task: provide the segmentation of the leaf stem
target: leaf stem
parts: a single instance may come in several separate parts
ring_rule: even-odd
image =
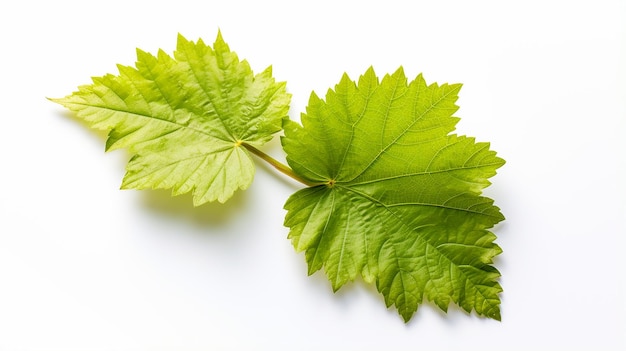
[[[320,183],[314,183],[307,180],[303,178],[298,175],[288,166],[282,163],[265,153],[258,149],[253,146],[244,142],[239,145],[244,147],[249,151],[257,156],[271,165],[279,171],[297,181],[305,185],[310,186],[314,186],[322,184]]]

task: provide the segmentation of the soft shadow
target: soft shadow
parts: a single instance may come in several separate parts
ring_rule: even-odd
[[[188,193],[177,196],[172,196],[170,190],[142,190],[141,202],[145,208],[161,216],[178,220],[186,221],[200,228],[215,228],[226,224],[232,222],[232,218],[238,214],[244,214],[248,211],[249,203],[247,200],[248,195],[245,191],[239,190],[225,203],[213,202],[196,207],[193,204],[192,194]]]

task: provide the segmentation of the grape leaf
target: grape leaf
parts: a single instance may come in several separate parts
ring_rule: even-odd
[[[179,35],[173,58],[161,50],[155,56],[138,49],[136,68],[118,65],[119,75],[107,75],[93,79],[93,85],[82,86],[73,94],[61,99],[51,99],[74,111],[92,127],[108,131],[107,150],[126,147],[134,154],[127,166],[121,188],[171,188],[174,195],[192,192],[194,204],[198,205],[211,201],[225,202],[238,189],[245,189],[251,184],[254,174],[254,165],[249,152],[242,145],[259,146],[270,140],[273,134],[282,129],[282,119],[287,117],[290,99],[283,82],[275,82],[270,67],[255,76],[246,60],[240,61],[219,33],[212,49],[200,40],[195,43]]]
[[[475,142],[473,138],[451,134],[459,118],[451,116],[457,111],[456,100],[461,84],[427,85],[421,74],[409,84],[402,68],[379,81],[371,67],[356,83],[345,74],[334,90],[329,90],[324,101],[313,93],[306,111],[301,118],[302,125],[289,121],[285,121],[285,135],[282,139],[288,162],[294,172],[315,185],[298,191],[287,200],[285,225],[290,228],[289,236],[296,250],[305,252],[310,275],[323,268],[335,291],[360,275],[367,283],[374,283],[384,297],[387,307],[394,305],[407,323],[425,298],[446,312],[451,301],[465,309],[500,321],[499,272],[492,266],[493,260],[501,251],[489,229],[504,218],[491,199],[481,196],[481,190],[490,184],[488,180],[504,162],[486,143]]]

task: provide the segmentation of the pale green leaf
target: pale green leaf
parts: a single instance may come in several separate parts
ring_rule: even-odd
[[[407,322],[425,298],[446,311],[451,301],[464,309],[499,320],[501,287],[498,282],[499,272],[492,266],[493,260],[501,251],[489,229],[504,218],[491,199],[481,196],[481,190],[490,184],[488,180],[504,162],[484,143],[478,143],[472,138],[451,134],[458,120],[453,114],[457,111],[456,101],[460,85],[427,85],[421,74],[408,84],[402,68],[380,81],[370,68],[356,83],[345,74],[334,90],[329,90],[324,101],[312,93],[306,114],[302,114],[302,125],[286,121],[283,142],[288,162],[295,172],[309,182],[320,184],[299,191],[290,197],[285,206],[288,211],[285,222],[290,229],[290,237],[296,250],[305,252],[310,274],[323,268],[335,290],[360,275],[366,282],[375,283],[388,306],[394,305]]]
[[[156,56],[137,49],[136,67],[118,66],[119,74],[93,78],[93,84],[79,87],[78,91],[64,98],[52,100],[72,110],[92,127],[108,131],[107,149],[128,148],[133,155],[128,164],[122,187],[139,189],[150,188],[172,189],[174,195],[192,192],[194,204],[199,205],[209,201],[225,202],[238,189],[245,189],[251,184],[254,174],[254,166],[249,153],[242,145],[260,146],[270,140],[273,134],[281,130],[282,119],[287,117],[290,95],[286,93],[285,84],[273,81],[271,67],[254,76],[248,62],[239,60],[219,34],[212,48],[201,40],[192,43],[179,34],[177,48],[172,57],[160,50]]]

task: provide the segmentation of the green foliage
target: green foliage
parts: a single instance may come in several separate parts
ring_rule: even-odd
[[[79,87],[78,91],[62,99],[53,100],[74,111],[92,127],[108,131],[107,149],[127,147],[134,155],[128,164],[122,187],[139,189],[150,188],[172,189],[174,196],[192,191],[195,206],[211,201],[225,202],[238,189],[245,189],[251,184],[254,173],[254,164],[243,143],[259,146],[270,140],[273,134],[281,130],[282,119],[287,117],[291,95],[286,93],[285,83],[276,83],[272,77],[270,68],[255,76],[246,61],[240,61],[219,34],[212,49],[201,41],[194,43],[179,35],[177,48],[173,58],[160,50],[157,56],[138,50],[136,68],[118,65],[119,75],[93,78],[93,84]]]
[[[284,208],[289,211],[284,224],[292,229],[289,235],[297,251],[305,251],[310,275],[323,267],[335,291],[360,274],[366,282],[374,282],[389,306],[394,305],[407,322],[425,297],[445,311],[451,301],[470,311],[500,320],[498,271],[489,264],[502,251],[493,241],[496,237],[487,230],[504,219],[492,200],[480,196],[481,189],[490,184],[487,180],[505,162],[490,151],[488,143],[477,143],[471,138],[449,134],[458,120],[451,115],[459,108],[455,105],[460,85],[427,85],[421,75],[409,84],[401,68],[380,82],[371,68],[360,79],[357,86],[346,74],[335,89],[328,92],[325,101],[312,94],[306,114],[302,114],[303,127],[288,121],[283,142],[289,165],[304,178],[322,185],[301,190],[289,198]]]
[[[52,100],[74,111],[92,127],[108,131],[107,150],[125,147],[132,152],[122,188],[171,188],[174,195],[192,191],[195,206],[210,201],[224,202],[238,189],[246,189],[252,182],[254,167],[250,154],[256,155],[307,186],[287,199],[285,225],[290,228],[289,236],[296,250],[305,252],[310,275],[323,268],[335,291],[360,275],[366,283],[374,283],[388,306],[394,306],[407,322],[426,298],[445,311],[451,302],[470,312],[500,320],[499,273],[493,266],[493,258],[502,252],[489,229],[504,218],[491,199],[480,195],[503,162],[487,144],[475,142],[473,138],[452,134],[458,119],[454,116],[459,85],[427,85],[421,75],[408,83],[402,68],[380,80],[370,68],[356,83],[344,74],[339,84],[322,99],[313,93],[300,125],[287,118],[290,97],[283,83],[275,83],[270,68],[255,76],[246,61],[240,61],[219,35],[212,48],[201,41],[191,42],[180,36],[173,58],[161,51],[155,57],[138,49],[137,67],[118,66],[120,74],[93,78],[93,83],[64,98]],[[257,149],[283,128],[285,136],[281,138],[290,168]]]

